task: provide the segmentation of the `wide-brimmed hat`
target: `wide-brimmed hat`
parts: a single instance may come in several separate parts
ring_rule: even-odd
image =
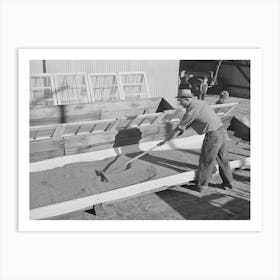
[[[193,96],[193,95],[190,89],[179,89],[178,91],[178,95],[174,98],[192,98]]]

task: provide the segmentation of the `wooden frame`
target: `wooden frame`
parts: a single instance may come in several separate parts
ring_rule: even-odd
[[[65,126],[64,130],[61,134],[60,136],[63,137],[71,136],[76,135],[89,134],[96,133],[109,132],[113,129],[114,129],[117,124],[119,120],[117,119],[112,119],[108,120],[100,120],[84,122],[78,122],[65,124]],[[71,133],[67,132],[67,128],[76,128],[75,132]],[[84,127],[87,126],[91,129],[84,131],[81,129]],[[102,126],[100,125],[104,125],[104,128],[98,130],[98,126]]]
[[[127,128],[134,127],[138,127],[146,125],[154,125],[158,123],[163,118],[165,114],[161,112],[158,113],[144,114],[136,116],[129,124],[127,127]]]
[[[119,98],[112,99],[108,99],[111,101],[118,100],[123,100],[124,98],[122,89],[120,85],[119,78],[117,74],[118,73],[89,73],[88,76],[88,80],[90,91],[92,102],[98,101],[102,101],[104,100],[96,100],[94,90],[95,92],[95,89],[103,89],[109,88],[107,89],[117,88]],[[103,80],[103,86],[99,88],[97,88],[93,87],[93,84],[91,83],[92,77],[103,77],[105,78],[110,76],[115,77],[116,83],[117,84],[113,84],[110,86],[105,86]],[[105,99],[104,101],[105,101],[109,101]]]
[[[52,125],[36,126],[30,127],[30,141],[36,141],[41,140],[52,139],[54,136],[57,137],[58,133],[61,129],[61,127],[62,125],[53,124],[55,125]],[[38,136],[39,132],[45,132],[45,133],[45,135]],[[51,131],[51,133],[46,133],[46,132]]]
[[[138,98],[150,98],[150,93],[148,84],[147,77],[145,72],[118,72],[119,79],[121,90],[123,93],[124,100],[125,99],[134,99],[133,96],[138,96]],[[142,77],[142,81],[140,82],[135,82],[134,83],[135,77],[133,78],[133,82],[123,82],[123,76],[128,75],[141,75]],[[137,87],[141,87],[141,91],[143,85],[146,89],[146,91],[140,92],[136,94],[132,94],[128,95],[127,96],[125,88],[128,87],[132,87],[130,88]],[[128,97],[132,97],[133,98],[128,98]]]
[[[223,104],[218,104],[210,105],[213,110],[215,111],[218,116],[224,116],[229,114],[238,104],[239,103],[227,103]],[[224,112],[223,111],[221,112],[214,110],[217,109],[225,109],[228,108],[228,111]]]
[[[109,132],[116,127],[116,126],[119,121],[118,119],[112,119],[108,120],[98,120],[94,121],[82,122],[69,123],[49,125],[39,126],[34,126],[30,127],[30,141],[44,140],[49,139],[57,139],[63,137],[77,135],[95,133],[105,132]],[[90,126],[91,128],[90,130],[86,131],[82,131],[83,126]],[[75,128],[75,132],[72,133],[66,132],[68,128]],[[45,131],[46,136],[39,136],[38,138],[38,133],[41,131]],[[99,129],[101,130],[96,129],[101,125],[105,125],[104,129]],[[52,132],[50,133],[46,133],[51,130]]]
[[[57,99],[57,97],[55,93],[55,85],[53,77],[54,76],[50,73],[41,73],[39,74],[31,74],[30,77],[30,105],[32,106],[36,106],[36,104],[32,104],[36,99],[34,95],[35,93],[33,92],[38,91],[43,91],[47,89],[50,90],[52,97],[51,99],[42,99],[45,101],[52,100],[53,104],[50,105],[56,105],[58,104]],[[34,86],[32,86],[32,79],[35,79],[33,78],[40,79],[44,85],[45,81],[42,79],[49,78],[49,82],[51,84],[47,86],[43,85],[39,86],[40,87]]]
[[[61,215],[76,211],[92,208],[95,205],[110,203],[135,197],[135,196],[144,195],[148,193],[152,193],[160,191],[180,184],[184,184],[194,179],[196,170],[191,171],[185,172],[178,174],[129,186],[81,198],[71,200],[50,205],[37,208],[30,210],[30,219],[35,220],[40,219],[44,219]],[[245,166],[250,166],[250,157],[239,160],[231,161],[230,165],[232,169],[237,168],[241,168]]]
[[[55,87],[57,97],[58,105],[72,104],[79,103],[87,103],[92,102],[90,92],[87,75],[85,72],[77,72],[75,73],[55,73],[53,74]],[[68,97],[68,102],[65,102],[61,97],[60,90],[65,90],[65,89],[62,83],[62,87],[58,80],[58,78],[63,76],[67,77],[76,76],[83,76],[85,81],[85,86],[80,88],[85,88],[86,92],[86,96],[87,98],[81,102],[81,98],[78,92],[75,96],[70,97],[70,94],[68,90],[68,83],[66,79],[66,86]],[[70,89],[74,90],[74,89],[78,90],[79,88],[77,82],[75,77],[75,79],[76,87],[71,87],[70,85]],[[73,101],[75,102],[71,102],[72,97],[76,97],[76,101],[78,98],[79,102]],[[74,82],[74,77],[73,80]]]

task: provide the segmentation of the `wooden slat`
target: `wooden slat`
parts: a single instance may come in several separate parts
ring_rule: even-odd
[[[61,150],[55,150],[31,153],[30,154],[30,162],[32,163],[49,159],[52,159],[60,157],[65,155],[64,153],[64,149],[59,149]]]
[[[250,141],[250,127],[235,117],[233,117],[230,125],[228,129],[234,131],[234,135],[237,137],[241,138],[241,139],[246,141]]]
[[[112,148],[113,146],[112,142],[108,142],[110,143],[102,143],[102,149],[99,144],[95,145],[79,146],[70,147],[65,150],[66,156],[81,154],[85,153],[89,153],[99,151],[101,151]]]
[[[211,108],[215,111],[218,116],[224,116],[229,114],[238,104],[239,103],[227,103],[223,104],[219,104],[211,105]],[[227,109],[229,110],[226,110]]]
[[[30,127],[30,131],[41,131],[54,129],[58,128],[56,127],[60,125],[54,124],[52,125],[48,125],[36,126],[32,126]]]
[[[66,124],[64,124],[64,131],[61,136],[65,137],[66,135],[67,137],[71,136],[83,134],[99,133],[104,132],[108,132],[114,128],[118,121],[119,120],[113,119],[109,119],[111,120],[102,120],[83,122],[78,122]],[[83,129],[83,127],[89,127],[88,131],[84,131],[83,131]],[[67,132],[67,131],[71,131],[71,127],[72,129],[72,133]],[[84,132],[80,133],[80,131]]]
[[[65,154],[64,149],[64,141],[65,140],[62,139],[58,140],[45,140],[30,142],[30,162],[31,162],[53,158],[66,155]]]
[[[154,113],[152,114],[143,114],[139,115],[130,123],[128,127],[139,127],[145,125],[155,125],[163,118],[164,114],[165,113]]]
[[[65,129],[65,124],[61,124],[57,125],[56,129],[52,137],[52,139],[58,139],[62,137],[64,129]]]
[[[64,139],[51,140],[47,139],[49,140],[45,140],[30,142],[30,153],[48,151],[60,149],[64,150]]]
[[[116,118],[131,116],[139,115],[144,113],[155,113],[159,105],[162,98],[149,98],[151,99],[145,98],[147,99],[133,100],[127,100],[111,103],[113,102],[107,102],[103,103],[101,119]]]
[[[66,137],[64,140],[65,148],[65,153],[66,155],[71,154],[73,154],[73,150],[77,150],[84,149],[82,150],[90,149],[93,147],[99,147],[100,151],[104,147],[102,146],[110,144],[112,146],[114,142],[115,136],[115,134],[109,133],[99,133],[101,134],[96,134],[78,135],[70,137]]]

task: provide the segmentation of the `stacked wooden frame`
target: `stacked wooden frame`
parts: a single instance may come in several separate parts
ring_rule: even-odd
[[[59,105],[101,102],[124,100],[133,100],[143,98],[149,98],[150,94],[146,74],[145,72],[120,72],[116,73],[57,73],[53,74],[49,73],[34,74],[30,75],[30,107]]]
[[[131,101],[127,100],[114,102],[95,103],[64,105],[40,108],[34,108],[30,110],[30,162],[34,162],[57,157],[100,150],[109,148],[125,146],[163,139],[164,139],[169,130],[175,127],[179,120],[179,113],[174,110],[166,110],[166,108],[159,108],[163,98],[150,98]],[[221,118],[225,118],[237,104],[235,103],[218,105],[212,105],[216,111],[223,110],[218,113]],[[191,130],[187,130],[181,137],[186,137],[196,134]]]

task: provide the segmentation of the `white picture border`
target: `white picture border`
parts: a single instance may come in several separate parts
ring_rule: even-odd
[[[188,49],[177,48],[173,49],[18,49],[18,95],[19,101],[18,124],[19,131],[18,148],[19,155],[18,162],[18,193],[19,197],[18,214],[18,230],[21,231],[171,231],[215,231],[261,231],[262,227],[262,112],[262,53],[260,49]],[[30,60],[60,60],[136,60],[251,60],[251,174],[251,196],[251,216],[250,220],[206,220],[140,221],[129,220],[121,221],[114,221],[96,220],[92,221],[84,220],[29,220],[29,100],[25,97],[29,96],[29,70]]]

